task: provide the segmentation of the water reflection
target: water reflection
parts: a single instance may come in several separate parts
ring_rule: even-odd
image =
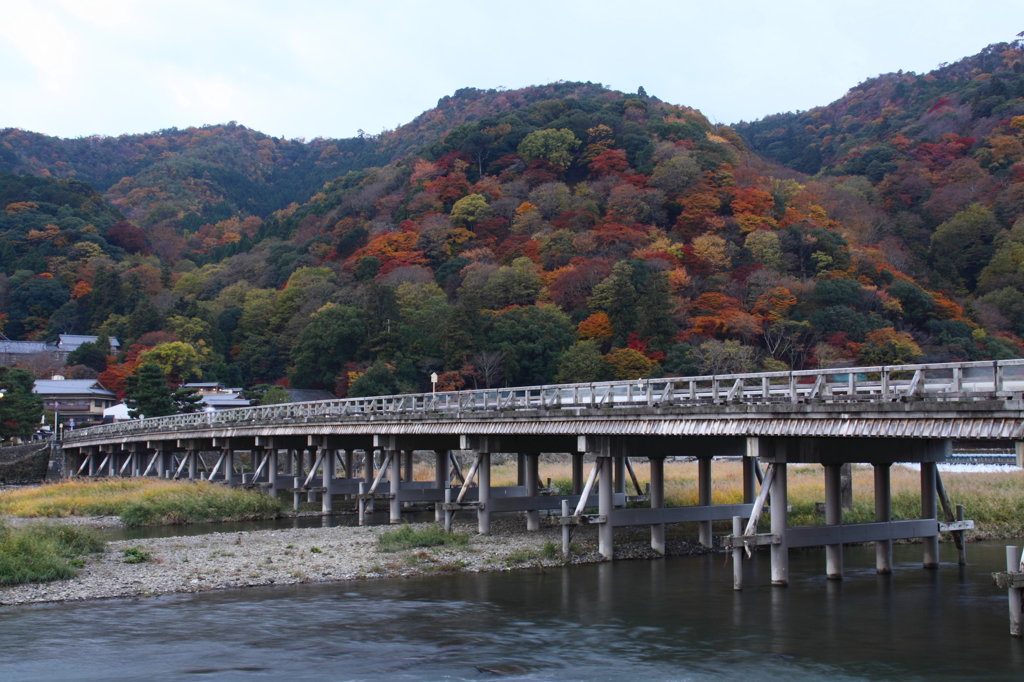
[[[1021,679],[1023,642],[1007,636],[1006,595],[990,586],[989,572],[1002,568],[1004,542],[969,545],[971,565],[962,571],[955,566],[955,548],[937,572],[920,569],[920,547],[894,547],[895,573],[889,577],[874,574],[874,548],[847,548],[845,581],[825,580],[823,550],[793,552],[790,588],[770,587],[766,551],[746,563],[743,592],[732,591],[731,568],[720,555],[505,573],[471,574],[388,581],[264,588],[164,598],[0,609],[4,654],[0,659],[0,680],[194,679],[196,675],[229,680],[244,678],[398,680],[477,680],[500,676],[508,680],[704,679],[889,679],[900,678]]]

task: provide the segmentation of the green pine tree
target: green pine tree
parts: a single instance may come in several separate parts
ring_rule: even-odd
[[[176,413],[175,405],[163,371],[157,363],[147,362],[139,366],[135,373],[127,377],[125,381],[125,402],[129,409],[130,418],[164,416]]]
[[[30,373],[23,369],[0,366],[0,392],[4,393],[0,401],[0,441],[13,437],[28,437],[39,423],[42,412],[42,398],[33,392],[34,381]]]
[[[196,388],[183,388],[175,390],[171,397],[176,412],[180,414],[194,413],[202,409],[202,403],[203,399]]]

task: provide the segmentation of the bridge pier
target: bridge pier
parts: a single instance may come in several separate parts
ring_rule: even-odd
[[[403,450],[403,481],[408,482],[414,482],[414,454],[412,449]]]
[[[599,515],[605,520],[598,526],[599,540],[599,551],[606,559],[613,559],[614,553],[614,529],[611,522],[611,517],[613,509],[613,457],[605,453],[598,453],[597,464],[599,468],[598,479]]]
[[[400,451],[396,450],[385,450],[385,460],[389,462],[388,480],[390,485],[390,491],[391,495],[389,507],[390,514],[389,521],[392,524],[396,524],[401,523],[401,502],[398,495],[400,489],[401,479],[401,464]]]
[[[375,477],[375,447],[364,448],[364,459],[363,463],[364,471],[364,480],[367,492]],[[361,508],[368,512],[374,512],[374,500],[369,498]]]
[[[315,475],[314,467],[316,467],[317,447],[305,448],[303,456],[306,470],[303,473],[303,482],[305,481],[305,477],[311,475]],[[309,503],[315,503],[316,499],[316,491],[309,490],[306,494],[306,501]]]
[[[526,494],[527,498],[534,499],[538,497],[539,481],[539,453],[535,452],[525,453],[524,459],[525,469],[525,480]],[[539,531],[540,527],[540,516],[538,508],[530,508],[526,512],[527,531]]]
[[[650,469],[650,506],[652,510],[664,508],[664,467],[665,457],[654,455],[649,457]],[[665,523],[655,523],[650,526],[651,534],[651,548],[660,555],[665,555]]]
[[[775,474],[771,486],[771,533],[779,537],[780,543],[771,545],[771,581],[773,585],[784,586],[789,585],[788,574],[789,563],[788,548],[786,541],[786,534],[788,519],[787,464],[784,462],[775,464]]]
[[[322,494],[322,512],[327,513],[331,512],[333,508],[333,502],[331,490],[333,481],[335,477],[335,473],[336,452],[332,449],[325,450],[322,465],[322,484],[324,491]]]
[[[842,491],[842,468],[847,465],[839,464],[826,464],[824,468],[825,472],[825,525],[830,526],[842,525],[843,496]],[[826,545],[826,574],[828,579],[839,580],[843,579],[843,547],[841,543]]]
[[[517,486],[526,486],[526,469],[527,465],[525,453],[519,452],[517,455]]]
[[[267,460],[268,488],[268,494],[272,497],[276,499],[278,496],[277,488],[278,484],[278,467],[279,463],[278,456],[278,449],[271,447],[267,452],[268,462]]]
[[[435,460],[435,470],[434,483],[436,489],[444,491],[448,489],[450,484],[450,462],[451,452],[448,450],[434,450]],[[435,505],[435,522],[440,522],[444,520],[445,514],[440,507]]]
[[[491,452],[478,452],[478,498],[480,506],[477,511],[478,521],[478,533],[482,535],[490,535],[490,511],[489,506],[490,500],[491,456]]]
[[[746,440],[746,450],[742,459],[743,501],[746,504],[753,504],[756,498],[758,482],[757,472],[759,469],[759,440],[755,437],[748,437]],[[742,517],[742,521],[744,528],[749,519]]]
[[[712,457],[700,456],[697,458],[698,464],[698,506],[710,506],[712,494]],[[698,521],[699,543],[705,547],[712,547],[713,543],[712,532],[712,521]]]
[[[937,524],[937,465],[933,462],[923,462],[920,469],[921,483],[921,495],[922,519],[935,519]],[[936,569],[939,565],[939,559],[938,534],[933,536],[922,538],[924,549],[923,566],[927,569]]]
[[[624,497],[626,488],[625,471],[625,460],[629,453],[623,453],[613,458],[613,477],[614,493],[619,493],[623,495],[623,501],[621,505],[614,505],[618,508],[625,507],[625,502]],[[641,494],[641,491],[637,490],[637,495]]]
[[[572,466],[572,487],[571,491],[573,495],[581,495],[584,484],[584,476],[583,472],[584,466],[584,452],[577,453],[573,452],[571,456]]]
[[[232,486],[234,482],[234,449],[228,448],[223,450],[224,459],[222,466],[224,473],[225,481],[228,486]]]
[[[891,463],[879,463],[874,465],[875,517],[875,522],[890,522],[892,518],[891,509]],[[876,573],[881,574],[892,574],[892,541],[887,539],[875,541],[876,559]]]

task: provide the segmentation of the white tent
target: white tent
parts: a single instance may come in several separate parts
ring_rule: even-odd
[[[115,422],[120,421],[125,421],[130,419],[128,412],[128,407],[122,402],[111,407],[105,408],[103,412],[104,420],[111,417]]]

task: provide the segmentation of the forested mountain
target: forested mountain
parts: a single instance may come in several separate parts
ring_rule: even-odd
[[[429,372],[441,373],[440,389],[764,369],[1013,357],[1022,351],[1024,300],[1012,311],[1018,249],[1024,254],[1024,224],[998,200],[1022,173],[979,152],[1013,146],[990,141],[998,134],[1020,143],[1015,118],[1001,119],[960,155],[940,157],[959,138],[901,123],[898,143],[877,127],[857,147],[852,130],[827,141],[801,122],[815,112],[773,117],[733,129],[711,125],[697,110],[588,83],[559,83],[513,91],[463,89],[405,126],[373,137],[305,142],[271,138],[234,124],[107,139],[61,140],[8,129],[0,137],[0,174],[0,288],[10,337],[43,338],[64,332],[103,334],[120,338],[127,353],[98,366],[103,383],[116,391],[144,359],[160,363],[171,380],[202,378],[238,385],[281,383],[358,395],[429,389]],[[975,197],[940,215],[929,202],[944,186],[966,184]],[[853,162],[880,145],[895,145],[882,173]],[[889,190],[915,173],[928,183],[928,195],[904,201],[904,189]],[[989,259],[973,272],[974,247],[941,250],[975,235]],[[1003,46],[996,73],[1017,74],[1013,46]],[[913,117],[913,96],[887,117]],[[800,126],[800,143],[775,144]],[[980,299],[973,293],[1004,277]],[[819,169],[801,161],[819,153]],[[993,48],[973,59],[988,65]],[[837,119],[849,123],[851,102]]]
[[[169,129],[150,134],[64,139],[13,129],[0,130],[0,172],[73,179],[89,183],[134,224],[146,230],[153,249],[165,260],[177,260],[185,249],[202,253],[202,248],[191,248],[188,242],[204,224],[213,224],[234,217],[265,216],[290,204],[307,200],[324,183],[350,170],[385,162],[389,159],[377,153],[377,145],[372,138],[297,140],[277,139],[234,123],[181,130]]]
[[[880,243],[892,259],[901,258],[904,270],[932,286],[960,295],[973,294],[984,303],[981,312],[992,324],[1024,333],[1024,269],[1024,223],[1018,222],[1024,214],[1024,43],[1020,41],[991,45],[980,53],[922,75],[900,72],[869,79],[832,104],[805,112],[781,114],[735,127],[750,148],[760,155],[801,172],[843,179],[836,187],[870,204],[871,240]]]

